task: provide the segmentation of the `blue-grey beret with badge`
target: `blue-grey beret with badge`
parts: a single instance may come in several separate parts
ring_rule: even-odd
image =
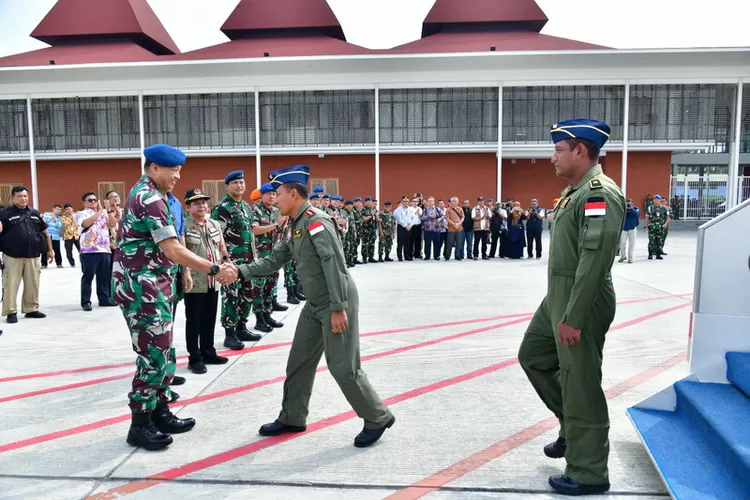
[[[186,160],[186,156],[184,152],[177,148],[164,144],[155,144],[144,149],[144,155],[147,160],[152,163],[164,167],[173,168],[184,164]]]
[[[553,143],[576,138],[589,140],[601,149],[610,138],[611,130],[609,126],[605,123],[600,121],[588,119],[573,119],[557,123],[552,126],[550,131]]]
[[[309,177],[310,171],[309,167],[306,165],[297,165],[295,166],[289,167],[275,171],[269,174],[268,178],[270,182],[274,187],[274,189],[286,183],[298,183],[307,185]]]
[[[353,199],[353,202],[361,202],[362,200],[362,198],[361,197],[357,197]]]
[[[242,170],[238,170],[236,171],[231,172],[226,176],[225,180],[225,184],[228,184],[235,180],[245,179],[244,178],[244,171]]]

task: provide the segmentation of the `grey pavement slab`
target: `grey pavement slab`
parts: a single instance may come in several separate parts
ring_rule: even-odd
[[[220,393],[219,397],[175,408],[178,415],[195,417],[199,423],[191,433],[175,436],[175,443],[163,452],[150,453],[127,446],[124,439],[129,424],[126,399],[134,359],[125,325],[118,308],[104,308],[85,313],[79,308],[80,269],[49,269],[42,272],[41,305],[49,318],[1,325],[0,358],[0,498],[82,498],[93,491],[104,492],[147,476],[182,467],[179,478],[125,496],[129,498],[384,498],[511,437],[550,417],[514,360],[528,320],[500,316],[534,313],[546,290],[546,259],[448,262],[423,261],[360,265],[351,271],[361,295],[360,323],[363,369],[382,398],[398,398],[391,406],[398,422],[374,448],[355,450],[351,441],[363,425],[356,416],[347,416],[284,442],[269,442],[257,434],[258,427],[278,415],[287,354],[301,306],[274,315],[286,324],[258,341],[257,347],[280,345],[231,357],[226,366],[210,366],[207,375],[193,375],[183,366],[176,371],[189,381],[176,389],[184,400]],[[665,261],[646,261],[646,233],[640,232],[636,263],[614,263],[613,272],[619,307],[605,346],[602,386],[625,391],[610,402],[611,432],[610,473],[614,491],[605,498],[664,498],[664,489],[624,412],[626,408],[687,374],[685,361],[648,378],[642,373],[686,351],[696,243],[695,232],[677,231],[668,236]],[[565,465],[542,457],[541,447],[556,437],[554,428],[525,437],[508,451],[473,467],[424,499],[552,498],[545,480]],[[309,425],[351,411],[329,372],[318,372],[310,406]],[[184,310],[179,308],[174,341],[178,355],[185,355]],[[503,367],[454,383],[444,382],[503,362]],[[223,333],[217,324],[217,348],[222,349]],[[66,373],[96,365],[105,369]],[[59,371],[67,372],[47,377],[34,375]],[[1,379],[17,376],[26,378],[8,382]],[[278,297],[285,302],[283,286]]]

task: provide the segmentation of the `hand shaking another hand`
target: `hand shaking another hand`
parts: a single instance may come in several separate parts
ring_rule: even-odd
[[[227,285],[235,282],[238,278],[238,272],[236,268],[233,264],[229,263],[225,263],[221,265],[221,270],[216,276],[219,282],[223,285]]]

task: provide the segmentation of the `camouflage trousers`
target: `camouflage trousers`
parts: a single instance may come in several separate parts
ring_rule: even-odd
[[[391,253],[393,244],[393,234],[385,234],[378,239],[378,254],[379,258],[389,257]]]
[[[665,237],[665,232],[662,226],[651,225],[648,229],[648,251],[649,255],[660,255],[663,249]]]
[[[173,397],[169,385],[174,377],[176,358],[175,348],[172,344],[173,333],[172,304],[165,302],[157,303],[137,303],[121,304],[120,307],[130,332],[133,350],[137,354],[135,375],[132,382],[132,389],[128,394],[130,410],[134,413],[148,413],[154,411],[159,402],[167,402]]]
[[[343,243],[343,247],[345,258],[348,263],[353,263],[357,259],[356,242],[356,238],[347,233],[345,236]]]
[[[295,287],[299,282],[296,270],[296,264],[292,259],[285,264],[284,269],[284,284],[285,288]]]
[[[222,295],[221,308],[221,324],[224,329],[232,329],[238,327],[240,323],[245,323],[251,312],[253,301],[253,295],[254,291],[251,285],[247,283],[239,280],[234,283],[221,286]]]
[[[252,280],[252,312],[257,313],[266,312],[271,313],[273,308],[274,290],[278,282],[279,274],[277,270],[273,275],[260,279]]]
[[[364,261],[374,257],[375,253],[375,245],[377,233],[375,227],[369,228],[365,227],[363,230],[362,239],[362,245],[361,249],[363,260]]]

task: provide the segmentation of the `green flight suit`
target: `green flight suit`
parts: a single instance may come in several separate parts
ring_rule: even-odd
[[[606,334],[615,316],[616,300],[610,271],[617,251],[625,213],[625,198],[616,184],[602,173],[601,167],[597,165],[587,172],[577,185],[566,188],[555,211],[550,240],[547,293],[526,331],[518,355],[520,363],[539,396],[561,423],[560,436],[566,440],[566,476],[585,484],[608,484],[609,424],[607,403],[602,387],[602,355]],[[556,329],[560,322],[582,331],[579,343],[571,346],[560,343]]]
[[[271,275],[292,258],[296,263],[299,277],[308,299],[300,314],[288,360],[284,386],[282,408],[278,420],[287,425],[304,426],[308,415],[308,405],[318,364],[324,352],[329,370],[357,415],[364,420],[366,428],[375,429],[383,427],[391,420],[392,415],[370,384],[360,364],[357,288],[347,269],[342,246],[331,218],[322,211],[305,202],[290,224],[291,228],[285,232],[285,237],[275,245],[271,254],[256,262],[239,266],[240,278],[245,281]],[[340,310],[346,310],[349,327],[344,334],[332,334],[331,313]]]

